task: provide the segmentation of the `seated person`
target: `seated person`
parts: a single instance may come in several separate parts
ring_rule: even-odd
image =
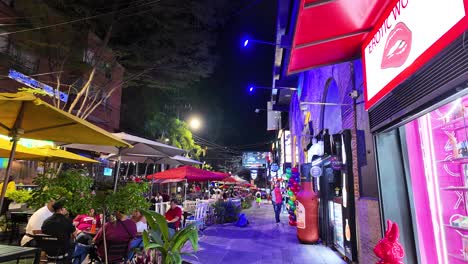
[[[135,222],[137,229],[137,236],[141,236],[144,230],[147,230],[147,225],[145,217],[143,216],[139,210],[135,210],[132,215],[131,221]]]
[[[177,200],[173,199],[170,203],[170,209],[165,213],[165,217],[168,223],[168,227],[172,229],[177,230],[180,228],[180,223],[182,216],[182,210],[178,205],[178,204]]]
[[[142,234],[145,230],[149,229],[148,228],[145,217],[143,216],[139,210],[135,210],[132,215],[132,216],[131,220],[136,223],[137,232],[136,237],[131,241],[130,245],[130,249],[138,248],[142,248],[143,246]],[[128,260],[132,259],[134,253],[133,251],[129,253]]]
[[[53,207],[55,201],[51,200],[48,204],[41,208],[36,211],[30,218],[27,224],[25,231],[25,235],[22,239],[20,245],[23,246],[35,246],[35,244],[33,240],[34,235],[42,233],[41,229],[42,225],[46,219],[53,215],[54,210]]]
[[[100,228],[101,224],[101,219],[100,215],[96,214],[94,209],[90,209],[88,214],[77,215],[73,221],[73,223],[79,231],[85,231],[90,230],[93,223],[94,220],[97,228]]]
[[[128,242],[128,245],[130,245],[130,241],[136,237],[137,232],[136,223],[129,219],[128,220],[126,215],[119,212],[115,212],[115,217],[112,217],[111,221],[105,224],[103,228],[101,228],[94,239],[95,243],[97,247],[97,253],[103,260],[104,258],[103,229],[105,229],[106,235],[106,240],[109,246],[113,242]],[[114,259],[120,256],[113,256],[109,253],[108,255],[110,259]]]
[[[93,240],[93,238],[91,234],[81,231],[91,231],[91,228],[93,224],[93,220],[96,225],[96,229],[101,227],[101,219],[100,215],[96,214],[94,209],[90,209],[89,213],[76,216],[73,222],[77,230],[77,233],[76,242],[85,245],[91,245]]]
[[[66,216],[68,213],[64,206],[62,201],[58,201],[53,204],[54,214],[45,220],[41,228],[43,234],[49,235],[57,238],[64,243],[64,248],[65,252],[69,252],[69,256],[74,259],[74,264],[82,263],[88,253],[88,248],[78,245],[75,246],[72,240],[74,234],[76,229],[71,220]]]

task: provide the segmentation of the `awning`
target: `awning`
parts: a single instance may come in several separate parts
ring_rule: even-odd
[[[350,60],[359,56],[362,43],[372,29],[383,12],[389,7],[394,5],[397,1],[393,0],[377,0],[373,1],[365,0],[301,0],[294,36],[292,48],[288,70],[288,74],[296,73],[313,68],[341,62]]]

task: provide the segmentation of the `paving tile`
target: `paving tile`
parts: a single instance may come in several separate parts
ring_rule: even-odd
[[[253,263],[264,264],[281,264],[285,263],[298,264],[346,264],[335,252],[328,248],[320,245],[304,245],[299,243],[296,236],[296,229],[287,224],[287,214],[281,214],[282,224],[276,224],[274,220],[274,215],[272,207],[268,204],[264,204],[259,208],[253,208],[244,212],[249,220],[250,223],[248,227],[242,228],[237,227],[231,224],[219,225],[215,225],[208,227],[200,238],[200,251],[196,253],[198,260],[187,258],[186,260],[194,264],[249,264]]]

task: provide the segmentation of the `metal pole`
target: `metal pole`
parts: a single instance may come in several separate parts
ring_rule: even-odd
[[[24,101],[21,105],[16,119],[12,130],[10,131],[10,135],[12,138],[12,147],[10,153],[7,167],[5,173],[4,181],[0,197],[0,210],[3,206],[5,197],[8,183],[9,182],[12,165],[14,158],[16,150],[17,144],[18,139],[19,141],[19,131],[21,124],[23,120],[24,112]]]
[[[188,184],[187,179],[185,179],[184,190],[184,203],[186,201],[187,189]]]
[[[117,190],[118,180],[120,175],[121,159],[121,152],[122,148],[120,148],[119,147],[118,152],[117,169],[115,173],[114,186],[113,192],[115,193]]]

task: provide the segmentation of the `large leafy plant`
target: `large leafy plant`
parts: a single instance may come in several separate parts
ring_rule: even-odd
[[[149,208],[150,206],[144,195],[149,189],[149,184],[145,183],[127,183],[126,185],[119,187],[115,193],[111,190],[103,192],[98,193],[96,199],[96,203],[99,209],[104,210],[110,212],[118,211],[125,214],[129,214],[135,210],[140,210]]]
[[[149,226],[149,230],[143,232],[143,240],[146,251],[144,257],[140,256],[136,258],[136,263],[143,264],[149,263],[168,264],[178,264],[182,263],[182,256],[187,255],[193,256],[193,254],[180,251],[189,240],[194,251],[198,251],[198,230],[196,224],[192,224],[178,231],[174,234],[171,234],[170,230],[167,225],[165,217],[152,211],[142,210],[143,214],[147,220]]]
[[[55,178],[51,178],[46,175],[41,175],[35,178],[34,182],[38,187],[32,194],[29,205],[36,209],[42,207],[46,203],[52,199],[64,199],[66,207],[71,214],[80,214],[85,213],[95,206],[94,192],[90,189],[94,181],[89,177],[85,176],[85,172],[81,170],[70,169],[60,172]]]
[[[32,195],[31,191],[23,190],[14,190],[9,193],[8,198],[12,200],[17,203],[26,203],[31,199]]]

